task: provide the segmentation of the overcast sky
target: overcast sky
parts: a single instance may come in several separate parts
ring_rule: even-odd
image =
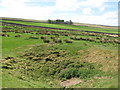
[[[109,25],[113,26],[117,26],[118,24],[118,1],[120,0],[0,0],[0,17],[10,17],[17,18],[34,19],[40,20],[57,19],[71,20],[74,22],[86,23],[95,24]]]

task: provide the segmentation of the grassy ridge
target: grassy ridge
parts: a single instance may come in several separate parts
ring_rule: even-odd
[[[57,24],[53,24],[43,23],[33,22],[19,21],[3,20],[2,21],[10,23],[22,24],[27,25],[39,26],[46,27],[56,28],[67,29],[81,30],[88,31],[93,31],[98,32],[111,33],[118,33],[118,30],[116,29],[112,29],[98,28],[93,27],[79,26],[71,25]]]

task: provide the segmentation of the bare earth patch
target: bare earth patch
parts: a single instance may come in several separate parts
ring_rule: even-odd
[[[83,82],[83,81],[77,78],[71,78],[71,79],[64,81],[59,84],[62,86],[67,87],[78,84],[82,82]]]

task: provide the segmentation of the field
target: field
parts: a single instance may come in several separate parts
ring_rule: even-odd
[[[104,28],[98,28],[94,27],[82,26],[71,25],[57,24],[51,24],[39,22],[29,22],[23,21],[17,20],[19,21],[12,20],[14,21],[10,20],[4,20],[4,19],[1,21],[5,22],[19,24],[27,25],[38,26],[46,27],[53,28],[67,29],[77,30],[88,31],[99,32],[108,33],[112,33],[117,34],[118,33],[118,29]]]
[[[3,20],[2,27],[2,33],[1,31],[0,36],[2,39],[2,61],[1,59],[2,65],[2,87],[5,88],[60,88],[118,88],[118,46],[120,43],[117,31],[117,29],[101,28],[90,27],[59,24],[51,24],[39,22],[33,22],[9,20]],[[102,32],[104,33],[85,32],[83,31],[89,31]],[[57,28],[66,29],[73,29],[71,30],[60,30]],[[48,26],[50,28],[44,28]],[[79,31],[73,31],[77,29]]]

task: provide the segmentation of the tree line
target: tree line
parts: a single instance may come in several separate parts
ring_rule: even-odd
[[[58,19],[56,20],[52,20],[48,19],[48,23],[53,24],[71,24],[69,25],[73,24],[72,20],[67,21]]]

